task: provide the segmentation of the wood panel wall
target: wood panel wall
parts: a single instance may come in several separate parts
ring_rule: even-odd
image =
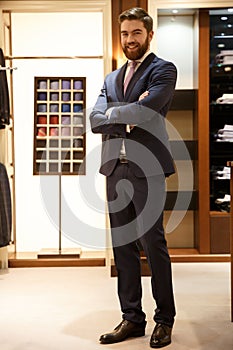
[[[209,181],[209,51],[209,11],[202,9],[199,14],[199,72],[198,79],[199,77],[198,100],[198,123],[197,127],[198,131],[198,185],[199,203],[198,208],[199,212],[198,243],[198,249],[200,253],[206,254],[210,253],[210,217],[209,213],[210,209],[209,198],[210,198]]]
[[[118,58],[122,56],[122,51],[120,42],[119,27],[118,18],[119,14],[123,12],[125,10],[134,7],[141,7],[147,10],[147,0],[112,0],[112,50],[113,54],[112,67],[113,70],[117,68],[117,62]]]

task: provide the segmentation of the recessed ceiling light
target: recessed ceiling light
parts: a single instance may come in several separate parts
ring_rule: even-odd
[[[228,20],[228,17],[224,16],[223,17],[222,15],[221,20],[224,21]]]
[[[233,13],[233,8],[229,8],[228,11],[228,12]]]
[[[219,49],[220,48],[224,48],[225,46],[225,44],[218,44]]]
[[[177,14],[179,12],[177,11],[179,10],[175,9],[171,11],[173,12],[171,13]]]
[[[227,27],[230,28],[232,27],[232,24],[228,24]]]

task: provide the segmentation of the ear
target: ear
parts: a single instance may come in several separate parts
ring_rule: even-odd
[[[151,41],[154,35],[154,31],[150,31],[149,34],[149,41]]]

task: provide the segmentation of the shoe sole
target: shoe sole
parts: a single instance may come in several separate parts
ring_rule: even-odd
[[[161,348],[166,346],[172,343],[171,342],[170,340],[169,342],[168,342],[164,344],[158,345],[160,344],[156,345],[151,345],[150,343],[150,347],[153,348]]]
[[[129,338],[145,336],[145,331],[136,331],[138,332],[131,333],[131,334],[127,336],[122,339],[114,341],[109,340],[109,341],[102,339],[104,340],[100,340],[100,343],[103,344],[111,344],[121,342]]]

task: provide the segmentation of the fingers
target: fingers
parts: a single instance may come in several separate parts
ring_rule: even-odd
[[[145,98],[145,97],[149,95],[149,91],[145,91],[144,93],[140,95],[139,100],[140,101]]]

